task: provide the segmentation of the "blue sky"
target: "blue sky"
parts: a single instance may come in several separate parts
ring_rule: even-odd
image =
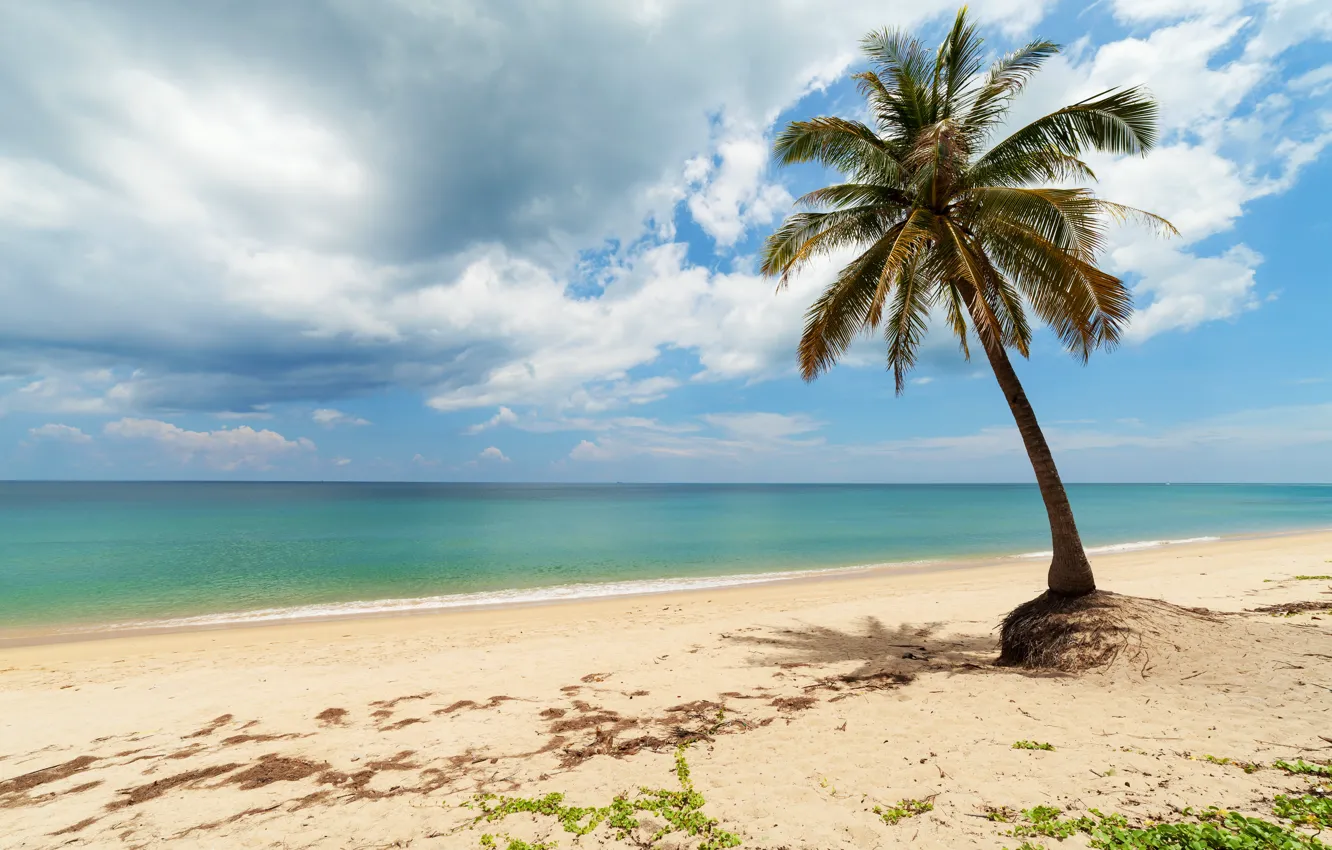
[[[401,0],[376,5],[231,3],[224,14],[164,0],[112,4],[8,4],[0,14],[0,240],[0,478],[217,478],[558,481],[1026,481],[1032,476],[994,379],[936,328],[905,394],[895,399],[876,339],[857,342],[843,364],[811,385],[793,373],[802,313],[836,266],[812,267],[783,294],[754,272],[754,251],[799,194],[831,178],[812,168],[776,173],[767,162],[771,136],[790,118],[862,109],[846,76],[858,68],[857,39],[871,28],[902,25],[934,42],[957,7],[945,2],[744,2],[573,0],[558,4]],[[1163,143],[1148,159],[1093,159],[1102,195],[1169,216],[1183,235],[1168,242],[1129,227],[1114,232],[1104,265],[1132,285],[1138,310],[1124,346],[1079,365],[1043,333],[1019,370],[1069,481],[1332,481],[1332,357],[1327,354],[1332,275],[1322,257],[1332,237],[1332,5],[1323,0],[984,0],[970,4],[996,54],[1040,35],[1066,46],[1015,106],[1013,121],[1026,120],[1112,86],[1146,84],[1162,103]]]

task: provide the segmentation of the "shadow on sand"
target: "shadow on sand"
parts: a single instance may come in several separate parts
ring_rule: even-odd
[[[753,666],[789,669],[796,667],[819,667],[859,662],[861,666],[841,675],[849,679],[863,679],[885,675],[911,678],[924,672],[971,673],[1013,673],[1026,676],[1045,677],[1060,674],[996,666],[999,649],[998,636],[958,634],[940,635],[942,624],[901,624],[892,629],[875,617],[865,617],[856,625],[844,630],[818,625],[772,629],[760,634],[725,636],[729,641],[771,650],[750,659]]]

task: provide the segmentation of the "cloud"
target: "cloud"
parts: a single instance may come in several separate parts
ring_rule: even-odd
[[[103,429],[108,436],[129,440],[144,440],[158,446],[181,463],[200,462],[209,467],[226,470],[243,468],[268,469],[277,458],[316,450],[315,443],[304,437],[291,440],[272,430],[255,430],[248,425],[211,431],[190,431],[160,420],[123,418],[106,424]]]
[[[512,425],[518,421],[518,416],[507,407],[500,406],[496,414],[486,421],[469,426],[464,433],[471,436],[501,425]]]
[[[340,467],[349,465],[352,461],[348,458],[339,456],[331,459],[331,463]]]
[[[602,423],[604,432],[595,441],[581,440],[570,453],[570,459],[584,461],[609,461],[641,456],[664,458],[714,458],[734,461],[761,454],[781,453],[821,445],[824,441],[822,437],[807,436],[823,427],[823,423],[804,414],[783,414],[756,411],[752,412],[705,414],[699,418],[722,436],[697,433],[699,429],[686,426],[669,426],[654,422],[646,427],[638,423]]]
[[[325,427],[334,427],[339,425],[364,426],[371,424],[368,420],[350,415],[336,409],[322,408],[312,411],[312,417],[313,421]]]
[[[783,186],[765,181],[770,155],[770,143],[758,131],[726,138],[718,144],[715,164],[711,159],[693,159],[686,165],[686,178],[692,186],[687,205],[693,219],[714,241],[719,249],[732,246],[751,227],[768,224],[785,213],[791,206],[793,199]]]
[[[1234,246],[1218,257],[1191,257],[1170,249],[1141,242],[1137,247],[1120,249],[1117,260],[1131,254],[1137,259],[1138,267],[1150,267],[1153,271],[1138,287],[1135,292],[1152,296],[1150,302],[1138,311],[1126,335],[1130,341],[1140,341],[1168,330],[1189,330],[1205,322],[1233,318],[1246,311],[1257,309],[1260,303],[1254,294],[1256,269],[1263,258],[1242,244]]]
[[[725,247],[777,216],[789,196],[766,172],[765,129],[806,92],[842,74],[863,31],[890,23],[913,27],[954,10],[951,1],[929,0],[889,12],[870,0],[791,2],[756,18],[742,5],[715,7],[696,0],[649,5],[581,0],[542,10],[508,0],[459,16],[406,0],[391,0],[370,13],[343,4],[309,4],[279,20],[260,2],[231,4],[226,14],[181,6],[7,7],[0,17],[6,60],[0,70],[0,93],[25,107],[0,158],[0,237],[14,247],[0,273],[0,359],[22,355],[30,383],[82,367],[134,371],[113,400],[89,391],[64,397],[111,414],[192,411],[245,414],[271,403],[343,398],[405,387],[448,409],[515,403],[533,385],[537,404],[613,407],[658,398],[673,388],[630,373],[668,347],[704,347],[710,376],[747,376],[771,371],[771,351],[677,338],[693,324],[716,330],[740,320],[726,290],[771,288],[752,280],[702,277],[690,296],[672,301],[663,331],[634,339],[663,289],[643,281],[644,241],[670,237],[680,203]],[[1036,22],[1052,1],[982,0],[973,11],[1012,34]],[[609,273],[628,281],[588,299],[580,256],[612,244]],[[644,77],[624,68],[652,68],[653,96],[644,97]],[[515,98],[513,80],[547,81]],[[712,163],[688,179],[685,162]]]
[[[1307,91],[1315,95],[1320,95],[1332,92],[1332,63],[1311,70],[1291,80],[1289,84],[1292,89],[1299,91]]]
[[[610,460],[616,457],[615,453],[599,445],[595,441],[581,440],[571,451],[569,457],[574,460],[587,461],[595,461]]]
[[[494,446],[489,446],[477,455],[478,459],[483,461],[492,460],[504,463],[510,462],[510,458],[506,456],[500,449]]]
[[[28,429],[28,435],[38,439],[72,443],[86,443],[91,441],[92,437],[76,427],[55,423],[49,423]]]
[[[1332,445],[1332,404],[1286,406],[1238,411],[1161,427],[1149,427],[1136,418],[1117,420],[1123,430],[1046,428],[1045,434],[1059,462],[1075,463],[1079,453],[1133,448],[1137,459],[1157,457],[1154,453],[1191,451],[1214,448],[1248,453],[1311,446]],[[1002,456],[1026,457],[1019,431],[1014,426],[998,426],[963,435],[919,437],[844,448],[854,454],[923,458],[939,455],[969,459]]]
[[[540,409],[546,422],[633,409],[699,381],[754,381],[790,374],[803,311],[837,263],[812,268],[779,297],[743,258],[704,268],[674,233],[687,214],[726,256],[785,210],[789,193],[766,166],[766,139],[804,94],[844,75],[858,36],[873,26],[934,27],[957,4],[932,0],[892,8],[867,0],[781,2],[757,18],[746,4],[577,0],[547,9],[504,0],[457,14],[407,0],[389,0],[370,13],[352,4],[308,4],[276,18],[259,2],[229,4],[226,14],[189,4],[9,5],[0,14],[0,93],[23,107],[0,154],[0,237],[10,249],[0,273],[0,374],[0,410],[143,417],[199,411],[236,417],[261,415],[272,403],[320,403],[398,390],[421,394],[434,409]],[[1112,244],[1114,268],[1137,283],[1143,316],[1135,338],[1238,315],[1253,301],[1258,257],[1198,244],[1233,227],[1251,199],[1286,188],[1326,144],[1316,75],[1284,89],[1276,81],[1283,49],[1326,31],[1327,4],[1294,0],[1258,8],[1248,24],[1225,2],[1114,0],[1121,20],[1157,19],[1171,24],[1149,35],[1074,50],[1032,85],[1030,115],[1113,85],[1148,81],[1162,99],[1167,135],[1161,158],[1099,164],[1109,197],[1172,209],[1188,232],[1169,252],[1119,252],[1136,233]],[[1020,35],[1054,6],[1053,0],[986,0],[972,5],[985,26]],[[1228,296],[1197,301],[1191,288],[1207,269],[1224,272]],[[669,352],[688,364],[654,375]]]
[[[705,422],[724,431],[736,439],[765,443],[788,440],[793,437],[815,431],[824,424],[803,414],[781,414],[765,412],[746,412],[742,413],[710,414],[701,417]]]
[[[1199,16],[1224,17],[1238,13],[1243,5],[1242,0],[1112,0],[1111,5],[1115,15],[1122,20],[1131,22]]]
[[[1245,245],[1199,248],[1201,242],[1233,229],[1251,201],[1289,189],[1303,167],[1318,157],[1332,140],[1332,107],[1309,75],[1284,82],[1279,54],[1298,40],[1325,37],[1321,22],[1327,7],[1297,1],[1261,4],[1242,17],[1239,3],[1212,0],[1114,0],[1115,14],[1124,20],[1160,19],[1168,23],[1143,37],[1129,37],[1091,49],[1085,45],[1052,62],[1018,102],[1016,118],[1025,119],[1111,87],[1146,83],[1161,105],[1162,143],[1145,158],[1090,157],[1102,196],[1163,215],[1177,225],[1182,237],[1161,243],[1140,227],[1121,227],[1109,234],[1107,268],[1134,284],[1138,311],[1128,331],[1128,338],[1139,343],[1166,331],[1190,329],[1209,321],[1230,319],[1259,305],[1256,271],[1263,258]],[[1295,19],[1305,27],[1300,38],[1293,37]]]

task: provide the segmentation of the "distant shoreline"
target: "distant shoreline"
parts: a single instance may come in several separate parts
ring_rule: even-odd
[[[935,559],[763,573],[657,579],[521,588],[479,593],[449,594],[412,598],[368,600],[218,613],[165,619],[86,625],[58,625],[20,629],[0,629],[0,649],[166,635],[306,625],[497,612],[557,606],[563,607],[661,597],[695,597],[706,592],[731,594],[775,586],[794,587],[862,579],[882,579],[974,570],[988,575],[1000,570],[1030,575],[1034,583],[1043,576],[1037,563],[1047,552],[1024,553]],[[1243,534],[1125,542],[1087,548],[1095,562],[1117,556],[1211,545],[1225,547],[1244,541],[1272,540],[1332,533],[1331,526]]]

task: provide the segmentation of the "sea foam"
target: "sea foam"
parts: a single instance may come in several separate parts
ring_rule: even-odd
[[[1153,540],[1137,541],[1093,547],[1086,547],[1085,552],[1089,555],[1127,552],[1150,549],[1166,546],[1218,541],[1222,538],[1214,536],[1202,536],[1189,538],[1166,540]],[[1011,557],[1021,559],[1029,559],[1051,557],[1054,552],[1048,550],[1017,554]]]
[[[823,569],[687,578],[667,578],[598,583],[585,583],[409,598],[399,598],[292,606],[161,619],[128,621],[79,629],[78,631],[110,631],[156,629],[188,629],[266,623],[295,620],[314,620],[387,614],[424,613],[454,609],[525,605],[564,601],[647,595],[781,582],[810,577],[857,573],[872,569],[910,568],[931,564],[932,559]]]

